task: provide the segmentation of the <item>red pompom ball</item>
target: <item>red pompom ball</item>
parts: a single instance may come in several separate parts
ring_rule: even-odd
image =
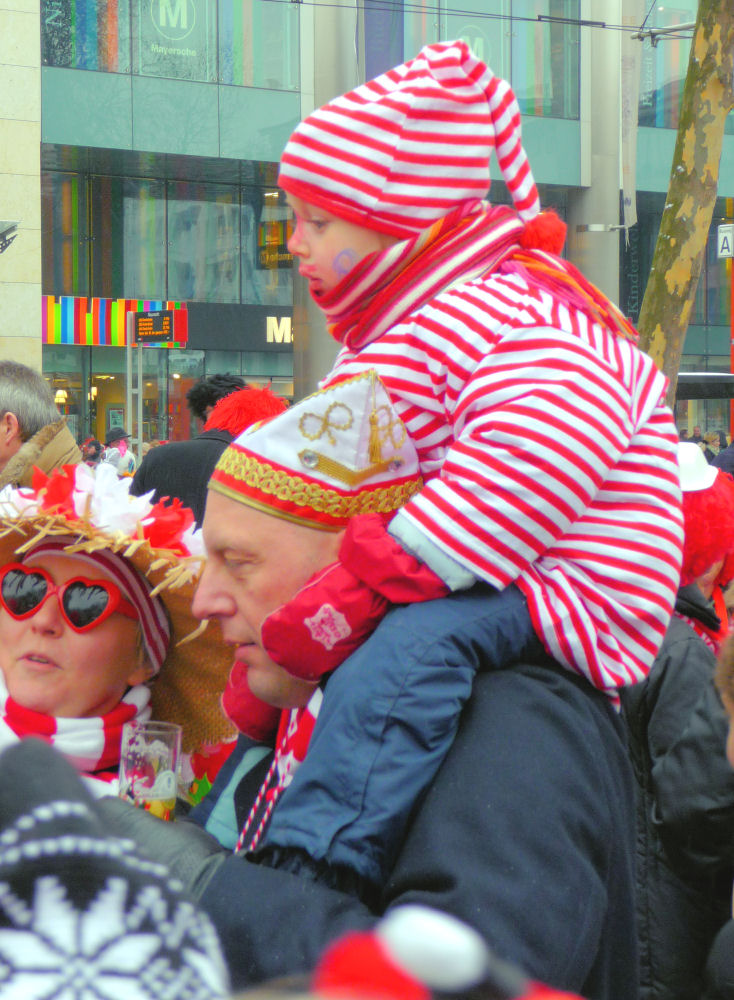
[[[548,210],[542,212],[525,225],[525,229],[520,236],[520,243],[523,248],[528,250],[535,249],[558,255],[562,251],[566,237],[567,227],[554,210]]]
[[[319,962],[312,979],[312,987],[315,992],[325,997],[353,997],[362,1000],[367,996],[376,1000],[431,1000],[431,991],[393,961],[385,947],[373,932],[353,932],[344,936],[329,947]]]

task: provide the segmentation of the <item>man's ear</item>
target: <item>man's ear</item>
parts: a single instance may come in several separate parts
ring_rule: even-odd
[[[10,445],[15,442],[21,443],[20,427],[16,415],[10,411],[7,411],[0,419],[0,438],[5,446]]]

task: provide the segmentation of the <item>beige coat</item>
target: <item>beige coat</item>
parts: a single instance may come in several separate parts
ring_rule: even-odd
[[[48,475],[52,470],[67,464],[78,464],[82,458],[80,450],[66,424],[66,419],[62,417],[57,421],[45,426],[21,446],[0,472],[0,488],[10,485],[15,486],[31,486],[33,470],[36,466]]]

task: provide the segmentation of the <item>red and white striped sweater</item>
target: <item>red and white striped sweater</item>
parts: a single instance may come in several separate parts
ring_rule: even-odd
[[[668,624],[679,580],[682,539],[676,432],[672,416],[662,399],[667,382],[649,357],[631,343],[526,280],[522,273],[496,273],[444,291],[359,350],[343,348],[323,385],[375,367],[416,445],[426,486],[397,514],[390,531],[411,545],[416,531],[479,578],[502,589],[514,581],[526,595],[534,626],[552,655],[608,693],[646,676]]]

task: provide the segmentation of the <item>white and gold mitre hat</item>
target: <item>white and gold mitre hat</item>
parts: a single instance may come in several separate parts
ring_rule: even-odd
[[[265,423],[247,429],[223,452],[209,482],[209,488],[233,499],[275,515],[319,529],[339,530],[356,514],[375,512],[388,514],[405,504],[422,486],[416,450],[376,371],[372,369],[321,390]]]

